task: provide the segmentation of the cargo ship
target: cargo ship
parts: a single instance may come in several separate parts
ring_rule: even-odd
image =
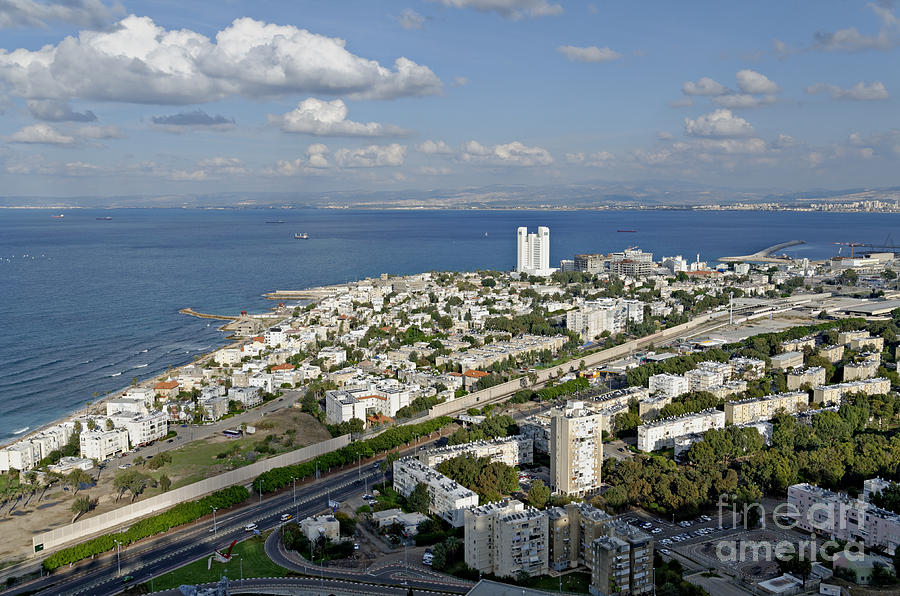
[[[108,221],[112,220],[112,217],[110,216],[106,216],[104,217],[99,217],[95,218],[96,220],[101,221]]]
[[[60,214],[58,215],[52,215],[51,217],[53,218],[60,219],[65,217],[64,214]]]

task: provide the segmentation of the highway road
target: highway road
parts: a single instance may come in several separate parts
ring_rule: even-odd
[[[147,540],[123,549],[118,564],[116,553],[112,552],[87,562],[83,562],[67,569],[57,570],[54,574],[13,588],[8,594],[75,595],[110,596],[124,589],[121,577],[131,574],[134,583],[143,582],[177,568],[191,561],[211,555],[213,550],[228,544],[231,540],[248,538],[248,534],[242,527],[251,522],[256,523],[261,531],[278,527],[281,514],[291,512],[297,520],[322,512],[327,508],[328,499],[343,501],[364,491],[364,482],[371,484],[381,479],[381,471],[371,462],[364,468],[347,470],[296,490],[296,502],[290,489],[233,511],[218,514],[215,520],[206,518],[199,522],[172,531],[155,539]]]

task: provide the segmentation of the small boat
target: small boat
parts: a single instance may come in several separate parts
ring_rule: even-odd
[[[267,221],[264,223],[269,224],[283,224],[286,222],[283,220],[274,220],[272,221]]]
[[[96,220],[101,221],[108,221],[112,220],[112,217],[110,216],[106,216],[104,217],[99,217],[95,218]]]
[[[299,234],[295,233],[294,235],[294,239],[309,239],[309,235],[304,232]]]
[[[638,230],[626,229],[620,229],[616,231],[619,233],[636,233],[637,231]]]
[[[58,215],[52,215],[51,217],[56,219],[60,219],[65,217],[64,214],[60,214]]]

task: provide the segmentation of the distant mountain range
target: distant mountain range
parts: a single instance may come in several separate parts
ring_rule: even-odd
[[[785,207],[806,205],[812,202],[893,201],[900,199],[900,187],[870,189],[862,188],[836,190],[820,189],[797,192],[783,192],[773,189],[742,190],[694,185],[680,182],[645,181],[641,183],[609,183],[605,182],[539,186],[500,185],[471,188],[414,191],[260,192],[172,195],[140,195],[97,197],[0,197],[0,207],[49,208],[170,208],[177,207],[200,208],[290,208],[294,207],[396,209],[589,209],[691,208],[702,205],[769,204],[775,203]]]

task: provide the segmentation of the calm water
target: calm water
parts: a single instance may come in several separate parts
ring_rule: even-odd
[[[0,441],[25,427],[36,428],[83,406],[95,395],[125,387],[135,375],[142,379],[192,360],[194,356],[225,343],[215,324],[176,313],[183,306],[214,313],[261,312],[271,306],[260,294],[277,289],[299,289],[388,273],[402,274],[433,270],[513,269],[515,262],[514,234],[518,225],[551,227],[551,266],[577,252],[610,252],[634,244],[658,256],[681,254],[691,261],[698,251],[703,261],[726,255],[747,254],[786,240],[801,239],[808,243],[787,251],[799,257],[824,258],[838,252],[832,243],[853,241],[895,244],[891,235],[899,220],[897,215],[728,212],[550,212],[263,210],[171,210],[69,210],[61,220],[42,210],[0,210],[0,412]],[[293,240],[293,232],[309,232],[311,240]],[[616,233],[617,229],[635,229],[637,233]],[[285,220],[285,224],[266,224],[271,220]],[[112,221],[95,220],[110,214]]]

